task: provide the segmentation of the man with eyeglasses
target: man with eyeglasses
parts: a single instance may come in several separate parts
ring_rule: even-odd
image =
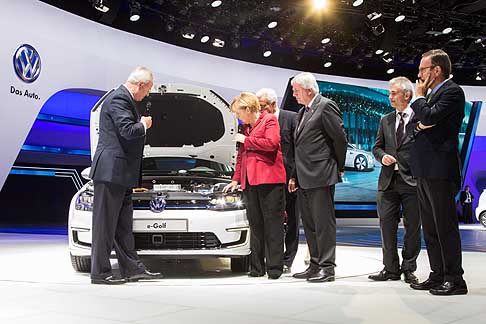
[[[419,68],[418,79],[416,83],[416,97],[411,106],[418,121],[414,145],[412,149],[412,173],[417,179],[417,189],[419,212],[421,218],[431,271],[427,280],[420,283],[411,283],[411,288],[418,290],[426,290],[435,295],[464,295],[468,292],[466,283],[463,278],[460,232],[458,226],[458,217],[456,212],[455,197],[461,186],[461,163],[458,153],[458,136],[461,124],[464,117],[465,97],[463,90],[450,79],[451,63],[448,55],[442,50],[436,49],[423,53]]]

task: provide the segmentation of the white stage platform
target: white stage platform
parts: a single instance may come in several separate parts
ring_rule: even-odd
[[[427,292],[415,291],[402,281],[370,282],[366,276],[382,269],[380,248],[371,248],[338,246],[337,255],[336,282],[313,284],[292,278],[290,274],[284,274],[280,280],[269,280],[265,277],[255,278],[232,274],[227,260],[219,259],[167,261],[150,259],[146,262],[151,270],[164,272],[166,278],[158,281],[130,283],[118,286],[91,285],[88,274],[75,273],[70,264],[66,236],[0,233],[0,324],[78,323],[134,323],[138,324],[165,323],[228,323],[232,324],[247,323],[257,324],[342,323],[467,323],[476,324],[483,323],[486,317],[486,275],[486,254],[478,252],[463,252],[466,281],[469,287],[468,296],[434,297]],[[425,279],[429,271],[426,251],[422,249],[417,274],[421,279]],[[307,268],[304,264],[305,245],[301,245],[292,270],[298,272]]]

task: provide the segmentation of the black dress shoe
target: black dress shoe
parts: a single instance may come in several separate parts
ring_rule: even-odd
[[[298,273],[293,274],[293,277],[297,279],[306,279],[310,277],[312,275],[320,271],[318,270],[320,269],[316,268],[308,267],[305,271]]]
[[[405,284],[406,283],[411,284],[413,283],[418,284],[419,282],[418,278],[417,278],[413,272],[409,271],[405,271],[404,273],[403,271],[404,277]]]
[[[436,288],[442,285],[442,283],[441,282],[433,281],[429,279],[428,279],[421,283],[411,283],[410,286],[412,289],[419,290],[429,290],[433,288]]]
[[[282,273],[276,272],[271,272],[269,273],[268,274],[268,279],[274,279],[272,280],[279,279]]]
[[[260,273],[255,271],[251,271],[248,273],[248,277],[261,277],[265,275],[264,273]]]
[[[440,295],[444,296],[453,295],[466,295],[468,292],[467,286],[465,282],[461,283],[462,284],[457,284],[453,282],[444,282],[443,284],[437,287],[433,288],[430,289],[429,292],[434,295]]]
[[[370,275],[369,274],[368,279],[375,281],[379,281],[396,280],[400,280],[400,275],[396,273],[392,273],[386,270],[383,270],[378,273],[379,274],[374,275]]]
[[[136,282],[140,280],[151,280],[162,279],[163,277],[163,275],[161,273],[157,272],[151,272],[147,270],[146,269],[143,273],[135,274],[128,277],[127,280],[129,282]]]
[[[324,269],[320,269],[319,271],[315,273],[310,275],[307,279],[308,282],[330,282],[335,281],[335,275],[328,272]]]
[[[91,283],[93,284],[97,284],[114,285],[125,284],[127,280],[123,279],[119,279],[115,278],[112,276],[108,276],[108,277],[100,279],[91,279]]]

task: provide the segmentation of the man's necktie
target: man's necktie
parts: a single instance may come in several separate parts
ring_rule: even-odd
[[[400,118],[399,120],[398,127],[396,131],[396,143],[397,149],[401,144],[402,143],[404,136],[404,123],[405,125],[404,119],[407,115],[407,114],[402,112],[398,112],[399,118]]]
[[[301,120],[298,126],[298,131],[300,131],[300,130],[303,126],[307,120],[309,115],[310,115],[310,108],[307,106],[304,107],[304,112]]]
[[[431,91],[426,97],[426,102],[429,103],[431,102],[434,95]]]

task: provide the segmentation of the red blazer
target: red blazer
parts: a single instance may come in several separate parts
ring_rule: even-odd
[[[251,130],[248,124],[243,126],[242,133],[247,136],[244,142],[239,147],[233,180],[239,182],[242,189],[245,189],[247,178],[250,185],[271,184],[285,184],[286,180],[286,175],[282,157],[280,142],[280,130],[278,121],[275,115],[263,111]]]

